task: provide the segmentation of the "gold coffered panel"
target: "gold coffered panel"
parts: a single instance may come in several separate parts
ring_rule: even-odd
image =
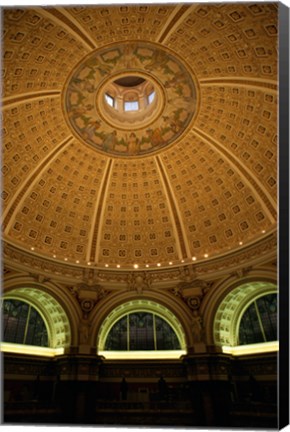
[[[265,81],[277,79],[277,17],[278,5],[273,3],[265,4],[245,4],[241,5],[237,3],[221,4],[201,4],[192,6],[192,12],[188,14],[175,30],[169,34],[164,43],[178,52],[183,53],[184,59],[191,63],[196,74],[201,81],[211,78],[220,79],[231,77],[256,77]]]
[[[68,18],[73,20],[81,29],[85,29],[89,37],[94,40],[97,47],[100,47],[115,42],[137,39],[158,42],[165,29],[173,24],[175,20],[183,10],[180,12],[180,6],[175,6],[163,4],[157,5],[151,5],[141,4],[139,5],[116,5],[114,6],[104,5],[97,8],[89,8],[85,6],[81,6],[66,8],[64,12]],[[63,8],[60,8],[61,12],[63,12]],[[185,9],[189,8],[186,5]]]
[[[278,5],[273,3],[261,4],[216,4],[196,3],[173,5],[115,5],[42,8],[5,8],[3,15],[3,43],[2,134],[3,152],[2,177],[3,239],[9,244],[45,258],[79,266],[92,265],[117,269],[148,269],[193,262],[223,256],[260,240],[266,234],[276,230],[277,204],[277,25]],[[152,152],[127,155],[100,151],[74,132],[67,118],[63,96],[70,78],[78,66],[96,53],[103,53],[110,46],[130,46],[134,41],[143,46],[158,47],[158,52],[165,52],[181,60],[194,83],[196,91],[194,114],[182,133],[174,135],[169,146],[161,145]],[[151,73],[158,80],[158,67],[166,74],[167,63],[159,56]],[[181,92],[177,76],[172,77],[174,88]],[[141,62],[134,70],[138,77]],[[160,88],[165,85],[160,77]],[[157,132],[152,139],[159,139]]]
[[[6,8],[3,14],[3,25],[4,35],[3,56],[4,78],[3,82],[4,96],[10,99],[6,102],[9,102],[12,96],[19,98],[20,95],[25,95],[26,99],[32,94],[41,98],[41,93],[56,90],[61,90],[64,82],[71,69],[72,65],[78,62],[81,58],[87,54],[88,50],[87,46],[76,38],[73,32],[71,31],[59,21],[54,19],[47,13],[45,9],[21,8]]]

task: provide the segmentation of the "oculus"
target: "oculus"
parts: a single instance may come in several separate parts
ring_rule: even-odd
[[[109,80],[104,86],[98,101],[98,105],[101,117],[109,124],[116,129],[121,130],[139,130],[152,123],[160,114],[163,109],[162,103],[163,97],[161,87],[149,77],[142,74],[145,78],[135,75],[122,75],[121,78]],[[129,141],[127,150],[129,154],[135,154],[138,149],[131,149]]]
[[[141,156],[156,152],[180,139],[192,124],[196,114],[198,104],[195,80],[193,73],[184,62],[175,53],[157,44],[138,41],[130,41],[119,44],[111,45],[102,48],[91,53],[80,62],[69,77],[64,88],[63,97],[63,107],[67,122],[75,136],[87,144],[102,152],[117,156]]]

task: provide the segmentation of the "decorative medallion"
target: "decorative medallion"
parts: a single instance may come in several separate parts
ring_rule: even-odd
[[[134,41],[108,46],[92,53],[79,64],[68,79],[63,96],[65,114],[68,123],[76,136],[86,143],[103,152],[118,156],[141,156],[157,151],[179,139],[191,124],[196,112],[197,102],[196,87],[192,78],[192,73],[178,57],[170,51],[156,44]]]

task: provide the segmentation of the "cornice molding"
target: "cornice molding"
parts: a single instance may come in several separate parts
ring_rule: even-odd
[[[179,266],[180,267],[167,268],[142,271],[102,269],[95,267],[86,268],[79,265],[74,265],[66,263],[62,263],[42,257],[26,251],[7,242],[3,241],[3,254],[5,261],[5,267],[9,270],[15,270],[23,272],[36,273],[40,275],[49,276],[51,280],[68,283],[80,283],[87,280],[89,284],[97,283],[103,286],[110,285],[111,288],[117,287],[121,288],[128,287],[128,281],[134,276],[142,276],[144,272],[150,279],[150,287],[154,287],[166,288],[178,283],[186,282],[191,280],[193,275],[196,279],[209,280],[236,272],[245,267],[260,265],[272,259],[276,259],[277,255],[277,238],[276,233],[271,233],[255,243],[243,248],[239,251],[232,252],[222,257],[214,258],[198,263]]]

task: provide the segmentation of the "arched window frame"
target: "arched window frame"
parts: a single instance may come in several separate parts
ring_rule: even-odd
[[[40,316],[45,326],[47,333],[48,344],[47,348],[51,346],[50,340],[51,342],[51,332],[46,319],[42,311],[36,306],[30,302],[21,298],[19,298],[16,296],[8,296],[1,299],[1,308],[3,307],[3,303],[6,301],[12,300],[18,301],[29,306],[28,313],[26,320],[25,326],[27,327],[31,314],[31,310],[35,310]],[[24,338],[24,342],[18,344],[21,345],[30,345],[26,343],[25,342],[26,334],[23,335]],[[12,345],[12,342],[5,342],[4,340],[4,343],[11,343]],[[32,345],[35,346],[37,345]]]
[[[31,305],[40,315],[44,321],[47,329],[48,335],[49,347],[45,347],[30,345],[18,344],[5,342],[1,342],[1,351],[6,352],[53,357],[64,353],[66,347],[70,346],[71,339],[70,330],[70,326],[68,318],[62,306],[49,294],[38,288],[26,287],[17,287],[7,292],[2,298],[2,300],[11,299],[22,301]]]
[[[151,358],[179,358],[181,356],[186,354],[186,341],[184,332],[180,322],[172,312],[164,306],[149,300],[134,300],[120,305],[111,311],[106,318],[100,328],[98,336],[97,349],[97,354],[106,357],[104,358],[110,359]],[[149,312],[159,316],[170,325],[177,337],[181,348],[180,350],[132,351],[105,351],[105,344],[107,336],[114,325],[120,319],[130,313],[134,313],[135,312]]]
[[[249,302],[247,304],[243,309],[239,317],[236,330],[237,334],[236,335],[237,345],[241,345],[239,342],[240,336],[239,338],[240,328],[241,322],[244,316],[244,315],[250,307],[260,299],[269,295],[273,294],[277,294],[277,292],[275,291],[264,293],[259,295],[254,298]],[[261,343],[267,343],[267,341],[263,342],[258,342]],[[262,325],[261,322],[260,325]]]
[[[277,288],[275,284],[268,282],[255,281],[242,284],[232,289],[224,298],[219,305],[216,311],[214,321],[214,340],[216,345],[221,347],[223,352],[235,355],[239,355],[263,352],[270,352],[278,350],[278,341],[270,342],[265,342],[249,345],[239,345],[239,328],[242,317],[246,310],[254,301],[263,296],[269,294],[277,293]]]
[[[134,325],[132,322],[132,318],[137,318],[137,326],[138,324],[138,314],[145,314],[146,318],[151,322],[151,326],[149,328],[149,336],[147,336],[147,330],[146,325],[143,328],[146,333],[143,343],[147,344],[152,345],[151,350],[158,351],[162,350],[158,345],[163,342],[158,338],[157,333],[157,324],[156,322],[158,318],[169,327],[170,330],[174,335],[179,346],[175,348],[164,348],[164,350],[177,350],[181,348],[180,343],[176,334],[174,330],[170,324],[159,314],[154,313],[150,311],[139,310],[137,311],[127,312],[113,324],[107,334],[105,341],[105,349],[107,344],[109,336],[110,336],[116,324],[125,319],[126,325],[126,330],[122,332],[122,335],[127,337],[123,340],[123,344],[125,340],[126,348],[122,349],[118,348],[117,351],[135,351],[139,349],[132,347],[132,344],[139,344],[138,336],[135,341],[134,332]],[[140,350],[148,350],[148,348],[140,348]]]

